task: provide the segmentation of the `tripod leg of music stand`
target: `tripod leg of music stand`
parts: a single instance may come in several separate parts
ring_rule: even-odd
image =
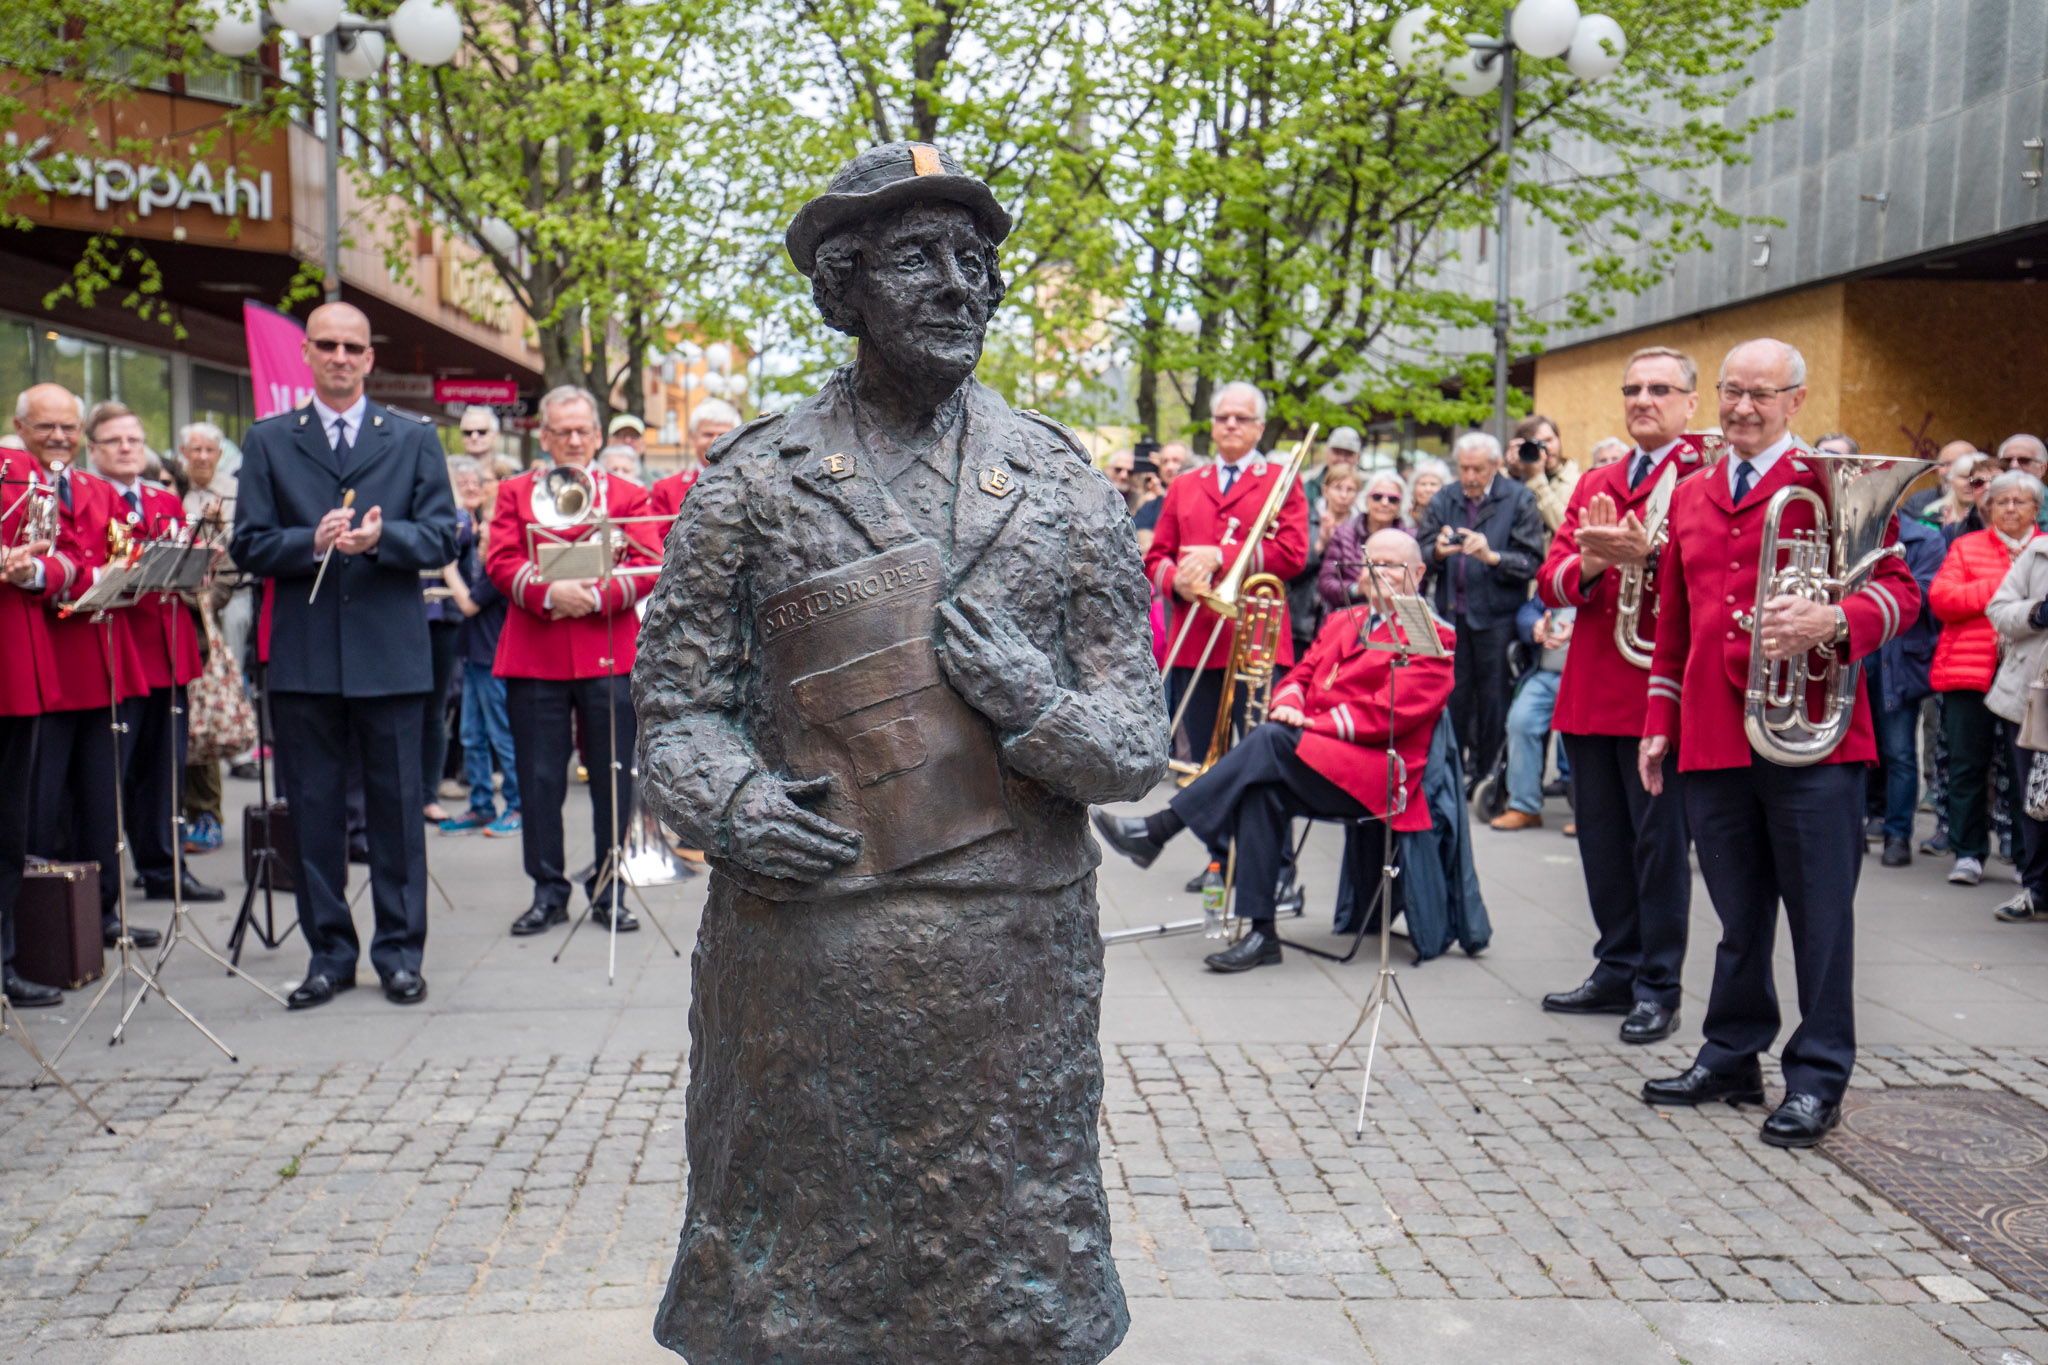
[[[639,887],[629,883],[625,883],[635,900],[639,902],[642,912],[655,927],[676,958],[682,957],[680,950],[652,910]]]
[[[66,1052],[79,1035],[92,1014],[123,973],[118,966],[104,977],[100,986],[73,1028],[51,1058],[51,1064],[61,1061]]]
[[[254,927],[253,906],[259,885],[259,879],[267,873],[265,861],[267,851],[257,853],[257,864],[252,870],[252,878],[247,887],[228,941],[231,959],[228,965],[232,968],[238,967],[246,933]],[[259,939],[262,933],[258,930]]]
[[[1354,1140],[1362,1138],[1365,1116],[1370,1090],[1370,1085],[1380,1027],[1386,1004],[1383,983],[1375,987],[1379,1002],[1373,1011],[1373,1025],[1366,1056],[1362,1089],[1355,1123]]]
[[[45,1060],[24,1023],[4,996],[0,996],[0,1033],[9,1034],[29,1055],[42,1075],[46,1075],[57,1084],[109,1135],[116,1135],[113,1126],[90,1105],[55,1068],[52,1062]],[[14,1016],[10,1023],[8,1015]]]
[[[433,890],[438,892],[450,913],[454,913],[457,910],[452,898],[429,868],[427,876]]]
[[[1390,978],[1399,1001],[1398,1007],[1405,1022],[1418,1043],[1423,1046],[1431,1061],[1448,1079],[1452,1079],[1451,1073],[1422,1032],[1417,1024],[1398,977],[1389,973]],[[1472,1107],[1475,1113],[1482,1112],[1481,1106],[1475,1102]]]

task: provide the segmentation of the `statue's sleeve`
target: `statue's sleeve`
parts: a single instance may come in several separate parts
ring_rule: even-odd
[[[762,767],[743,727],[748,619],[744,589],[748,525],[744,510],[744,473],[730,461],[711,468],[685,498],[667,542],[665,559],[640,632],[631,689],[638,722],[637,760],[642,792],[660,818],[688,846],[724,852],[727,815],[740,789]]]
[[[1072,671],[1056,699],[1028,730],[1004,739],[1006,757],[1011,767],[1075,801],[1093,804],[1138,799],[1164,774],[1168,755],[1167,722],[1160,676],[1151,656],[1150,599],[1130,515],[1108,482],[1085,468],[1069,479],[1072,501],[1069,549],[1072,559],[1069,595],[1063,620],[1062,645]]]

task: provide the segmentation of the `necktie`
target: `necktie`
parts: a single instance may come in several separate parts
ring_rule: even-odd
[[[1750,461],[1744,460],[1738,465],[1736,482],[1734,488],[1734,502],[1739,506],[1751,489],[1755,474],[1754,466]]]
[[[347,427],[345,419],[337,418],[334,424],[333,445],[338,470],[345,472],[351,450],[347,434]]]
[[[138,492],[133,489],[127,489],[123,495],[132,515],[132,520],[140,521],[141,513],[141,506]]]
[[[1234,466],[1227,464],[1219,463],[1218,467],[1219,489],[1219,495],[1227,495],[1236,471]]]
[[[1632,491],[1639,486],[1649,472],[1650,464],[1649,455],[1645,452],[1640,452],[1637,456],[1630,475],[1630,487]]]

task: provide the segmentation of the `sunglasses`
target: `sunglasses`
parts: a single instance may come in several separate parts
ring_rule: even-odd
[[[461,434],[466,437],[484,437],[491,434],[489,429],[481,428],[461,428]]]
[[[311,341],[315,350],[323,354],[330,354],[339,349],[352,357],[359,357],[369,352],[370,348],[369,344],[325,338]]]
[[[1377,503],[1396,504],[1400,503],[1400,497],[1395,495],[1375,493],[1368,495],[1368,500]]]
[[[1988,486],[1991,481],[1989,478],[1980,476],[1970,478],[1965,481],[1968,487],[1980,490]]]
[[[1625,399],[1633,399],[1646,392],[1654,399],[1662,400],[1674,393],[1690,393],[1694,390],[1661,383],[1647,385],[1637,384],[1624,384],[1621,388],[1621,392]]]

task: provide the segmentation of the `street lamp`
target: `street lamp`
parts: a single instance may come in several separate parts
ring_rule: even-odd
[[[1476,99],[1500,88],[1499,144],[1502,167],[1497,230],[1496,294],[1494,312],[1494,421],[1504,448],[1509,436],[1507,397],[1509,356],[1509,246],[1512,221],[1512,158],[1518,53],[1535,58],[1562,58],[1568,70],[1582,82],[1593,83],[1617,70],[1626,51],[1626,37],[1617,21],[1605,15],[1581,15],[1575,0],[1520,0],[1509,14],[1506,37],[1467,34],[1463,49],[1442,57],[1439,70],[1444,81],[1460,95]],[[1423,6],[1401,16],[1390,33],[1389,48],[1398,67],[1410,72],[1441,51],[1428,42],[1428,31],[1436,16]]]
[[[341,296],[339,183],[340,125],[339,78],[368,79],[383,66],[387,37],[406,58],[424,65],[441,66],[452,60],[462,43],[461,17],[449,0],[404,0],[388,21],[371,21],[344,10],[343,0],[270,0],[267,12],[255,13],[252,0],[201,0],[193,12],[207,46],[223,56],[244,57],[254,52],[270,32],[283,28],[309,40],[323,37],[322,102],[325,112],[325,297],[331,303]]]

